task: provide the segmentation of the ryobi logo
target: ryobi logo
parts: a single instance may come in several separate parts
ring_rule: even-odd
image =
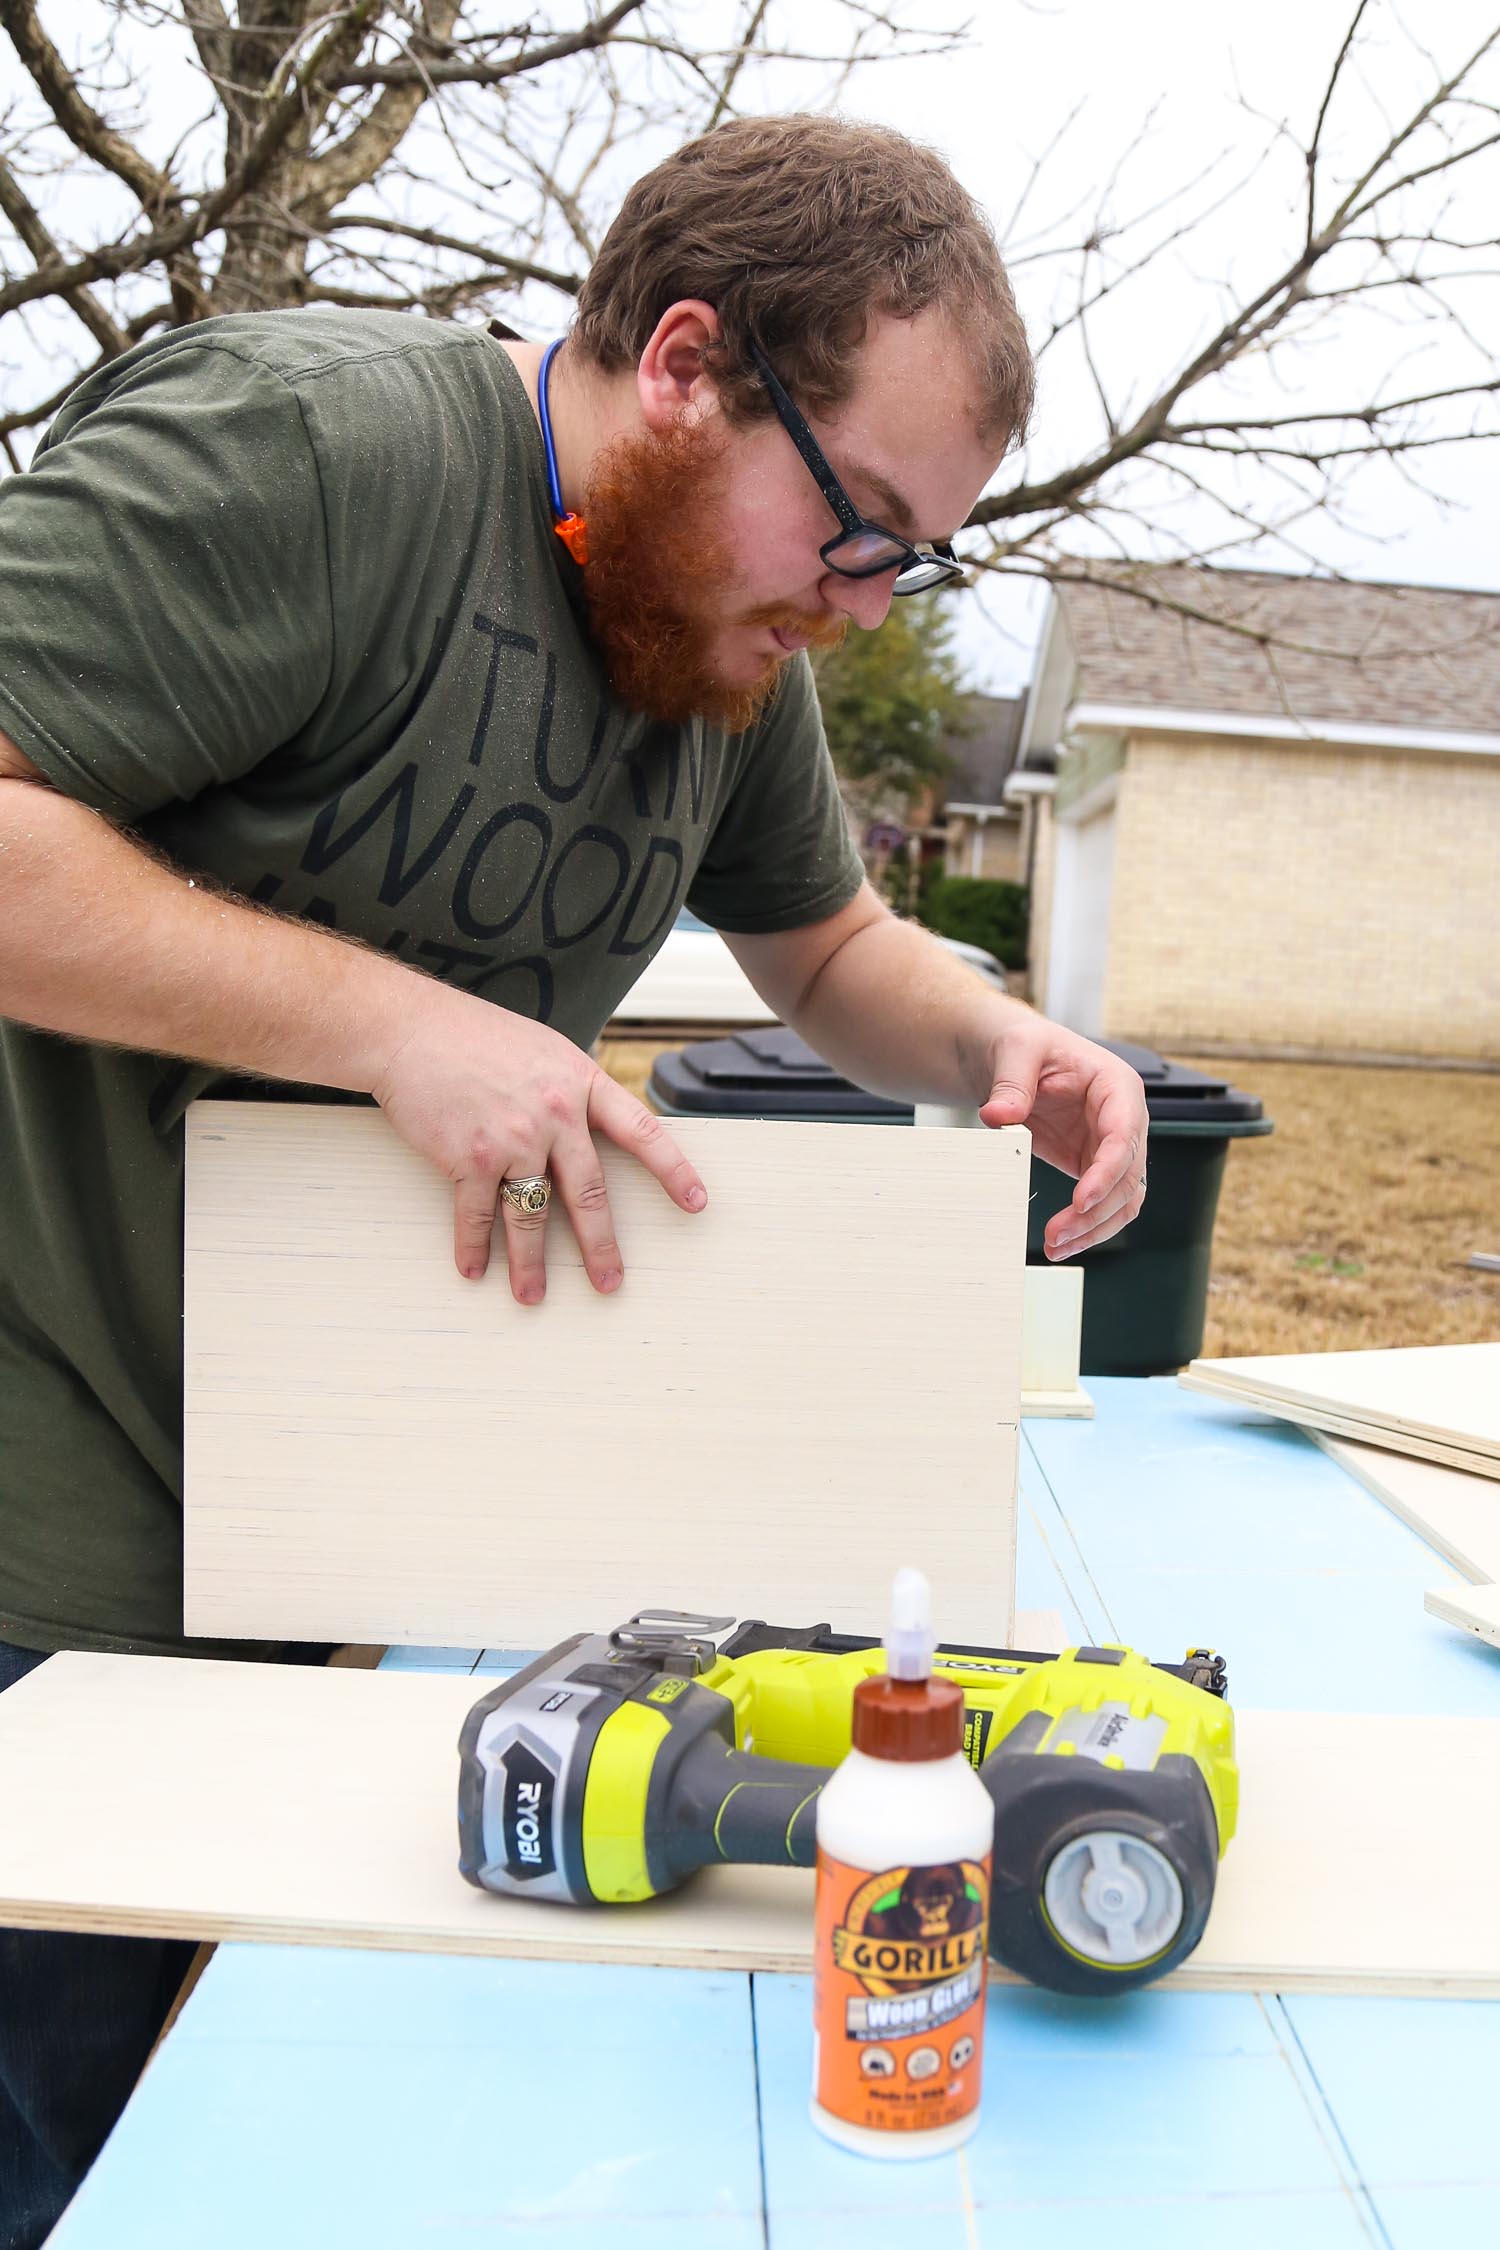
[[[542,1793],[541,1783],[523,1782],[517,1788],[518,1810],[515,1825],[517,1855],[522,1859],[534,1863],[541,1859],[541,1833],[539,1817]]]
[[[553,1873],[556,1865],[552,1839],[552,1811],[555,1782],[554,1772],[523,1743],[514,1743],[500,1760],[505,1774],[502,1816],[507,1871],[515,1878],[524,1881]]]

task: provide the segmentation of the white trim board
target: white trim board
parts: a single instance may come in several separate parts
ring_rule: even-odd
[[[806,1970],[811,1963],[811,1875],[784,1869],[712,1869],[666,1900],[624,1909],[584,1910],[487,1896],[465,1884],[456,1870],[456,1740],[464,1715],[489,1683],[466,1675],[355,1671],[76,1654],[50,1658],[0,1699],[0,1925],[755,1970]],[[1201,1947],[1171,1983],[1186,1988],[1500,1996],[1500,1919],[1493,1911],[1493,1871],[1500,1848],[1500,1793],[1474,1785],[1500,1765],[1500,1721],[1481,1719],[1243,1711],[1236,1714],[1242,1779],[1241,1830],[1223,1863],[1215,1908]]]
[[[1500,1493],[1495,1480],[1371,1446],[1348,1442],[1313,1429],[1306,1433],[1366,1489],[1427,1542],[1466,1579],[1481,1583],[1500,1579]]]
[[[1067,712],[1066,730],[1125,731],[1132,734],[1185,734],[1254,738],[1306,745],[1331,745],[1500,756],[1500,734],[1438,727],[1381,725],[1361,722],[1344,722],[1287,714],[1242,713],[1099,701],[1074,703]]]
[[[632,1158],[602,1146],[627,1278],[615,1297],[591,1290],[564,1214],[552,1212],[546,1305],[523,1310],[510,1297],[501,1254],[483,1283],[463,1282],[451,1263],[451,1189],[372,1109],[206,1102],[188,1114],[185,1307],[185,1620],[190,1635],[535,1648],[650,1605],[878,1629],[897,1565],[917,1560],[932,1579],[937,1630],[948,1639],[1001,1644],[1012,1637],[1021,1309],[1030,1138],[1020,1130],[925,1135],[828,1124],[679,1120],[671,1128],[708,1183],[709,1209],[687,1217]]]
[[[1452,1586],[1429,1590],[1424,1596],[1424,1610],[1446,1623],[1469,1632],[1493,1646],[1500,1647],[1500,1585],[1488,1583],[1461,1588]]]
[[[1094,1400],[1089,1392],[1080,1386],[1071,1389],[1055,1390],[1031,1389],[1022,1392],[1021,1409],[1022,1419],[1092,1419],[1095,1412]]]
[[[1394,1350],[1194,1361],[1177,1379],[1186,1388],[1233,1400],[1272,1416],[1500,1479],[1500,1342]]]
[[[1093,1418],[1094,1402],[1079,1381],[1084,1274],[1080,1267],[1065,1266],[1028,1266],[1024,1275],[1021,1356],[1021,1411],[1023,1418]]]

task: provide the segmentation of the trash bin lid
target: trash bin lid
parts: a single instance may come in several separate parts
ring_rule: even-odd
[[[1229,1126],[1261,1119],[1264,1114],[1262,1101],[1229,1084],[1224,1078],[1167,1061],[1157,1052],[1128,1042],[1104,1040],[1098,1042],[1138,1071],[1144,1084],[1151,1123],[1188,1122]]]
[[[660,1106],[679,1114],[760,1116],[771,1110],[782,1116],[911,1121],[912,1106],[852,1085],[787,1026],[754,1027],[728,1038],[694,1043],[679,1052],[657,1056],[647,1093]]]
[[[658,1105],[678,1114],[829,1117],[910,1122],[913,1106],[863,1089],[841,1075],[790,1028],[775,1025],[746,1029],[731,1037],[696,1043],[656,1058],[648,1091]],[[1098,1041],[1141,1074],[1152,1124],[1189,1124],[1232,1132],[1264,1117],[1262,1102],[1215,1076],[1167,1061],[1154,1051],[1126,1042]]]

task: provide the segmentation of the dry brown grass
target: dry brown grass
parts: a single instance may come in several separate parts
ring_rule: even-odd
[[[1474,1251],[1500,1252],[1500,1074],[1216,1060],[1208,1067],[1261,1098],[1277,1129],[1265,1139],[1231,1142],[1215,1236],[1204,1354],[1214,1356],[1485,1341],[1500,1338],[1500,1276],[1466,1268]]]
[[[646,1100],[646,1087],[652,1064],[659,1053],[673,1051],[691,1042],[684,1040],[657,1041],[635,1038],[617,1039],[603,1038],[598,1045],[595,1054],[601,1067],[639,1099]]]
[[[1204,1353],[1211,1357],[1500,1340],[1500,1276],[1467,1269],[1472,1251],[1500,1252],[1500,1075],[1224,1060],[1197,1064],[1260,1096],[1277,1129],[1269,1137],[1231,1142],[1216,1227]],[[642,1098],[659,1042],[607,1041],[599,1049],[602,1066]]]

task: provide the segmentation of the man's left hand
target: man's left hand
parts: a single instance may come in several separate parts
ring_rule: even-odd
[[[1027,1125],[1037,1157],[1077,1180],[1071,1203],[1048,1221],[1044,1239],[1048,1258],[1061,1259],[1107,1241],[1140,1213],[1145,1194],[1148,1117],[1143,1084],[1137,1072],[1110,1052],[1040,1016],[1016,1014],[995,1040],[990,1057],[991,1092],[979,1111],[986,1126]]]
[[[988,987],[922,928],[892,917],[867,884],[848,905],[823,922],[772,934],[731,936],[730,947],[768,1006],[854,1083],[900,1098],[949,1105],[981,1103],[980,1117],[988,1126],[1027,1125],[1037,1156],[1077,1181],[1071,1205],[1048,1221],[1044,1239],[1048,1256],[1058,1259],[1106,1241],[1138,1216],[1144,1196],[1148,1115],[1139,1074],[1113,1054]]]

